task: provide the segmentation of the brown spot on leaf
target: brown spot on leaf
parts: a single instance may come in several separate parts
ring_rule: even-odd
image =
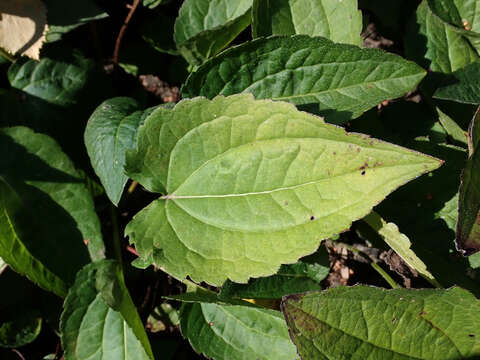
[[[361,148],[359,146],[357,149],[357,152],[360,152],[361,150]]]
[[[288,206],[289,202],[288,204],[288,201],[286,201],[284,202],[285,206]]]
[[[209,322],[209,326],[212,327],[214,325],[213,322]]]

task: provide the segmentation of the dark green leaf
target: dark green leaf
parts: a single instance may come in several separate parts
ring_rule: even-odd
[[[121,359],[144,360],[153,358],[148,339],[138,314],[125,286],[122,273],[119,264],[111,260],[104,260],[85,266],[77,275],[74,285],[70,289],[64,305],[60,326],[62,343],[65,353],[65,359],[76,360],[90,359],[94,356],[99,359]]]
[[[354,46],[334,43],[326,39],[318,37],[313,38],[303,35],[287,37],[273,37],[255,40],[228,50],[207,62],[191,75],[182,89],[183,97],[205,96],[211,99],[218,94],[227,95],[250,91],[257,98],[289,101],[297,105],[318,103],[320,111],[332,110],[345,112],[354,117],[385,100],[398,97],[415,88],[426,73],[420,67],[397,56],[375,49],[361,49]]]
[[[410,24],[409,35],[406,40],[406,52],[408,56],[423,66],[437,72],[446,73],[450,73],[459,69],[479,59],[477,54],[468,41],[462,34],[458,32],[457,28],[445,22],[432,12],[430,8],[427,0],[423,0],[418,8],[413,22]]]
[[[462,173],[459,191],[459,211],[456,235],[456,240],[458,249],[469,255],[480,251],[480,157],[480,151],[478,147],[478,142],[480,138],[480,114],[478,110],[473,119],[469,129],[469,140],[471,150],[472,150],[465,167]]]
[[[467,358],[472,359],[480,357],[480,303],[473,295],[457,287],[446,290],[418,289],[404,289],[388,290],[364,286],[356,286],[351,288],[341,287],[330,289],[324,292],[314,292],[303,295],[294,295],[284,298],[282,308],[293,340],[303,360],[334,359],[433,359],[438,360]]]
[[[98,107],[89,119],[84,135],[86,148],[90,157],[93,168],[100,179],[110,200],[117,206],[121,196],[125,185],[128,179],[124,172],[123,168],[125,161],[125,154],[128,149],[136,148],[137,129],[144,119],[153,109],[142,111],[137,101],[131,98],[120,97],[107,100]]]
[[[0,347],[16,348],[27,344],[33,341],[40,333],[42,325],[42,319],[37,311],[26,311],[11,321],[4,322],[0,322]]]
[[[315,290],[319,290],[321,281],[326,278],[330,270],[329,258],[325,247],[321,246],[318,252],[312,255],[302,259],[297,264],[286,265],[282,265],[277,273],[269,277],[250,279],[248,284],[240,284],[234,283],[228,280],[221,288],[220,297],[225,298],[271,299],[278,299],[285,295]]]
[[[267,360],[274,359],[299,359],[296,350],[289,337],[285,322],[278,311],[258,307],[243,301],[224,302],[214,294],[192,284],[187,293],[175,297],[176,300],[188,302],[182,306],[180,314],[180,328],[183,336],[187,338],[196,351],[216,360],[259,359]]]
[[[303,34],[311,36],[321,36],[329,39],[337,43],[343,43],[361,46],[362,42],[360,35],[362,28],[362,17],[360,12],[357,8],[357,0],[347,0],[343,1],[333,0],[301,0],[297,1],[283,0],[255,0],[252,9],[252,29],[254,38],[272,35],[288,35]]]
[[[46,37],[49,42],[60,40],[63,35],[68,32],[90,21],[101,19],[107,17],[107,13],[97,6],[94,0],[83,0],[80,2],[72,2],[60,0],[44,0],[47,6],[48,30]]]
[[[37,134],[28,128],[17,127],[0,130],[0,150],[4,155],[0,161],[0,172],[1,204],[2,210],[0,238],[0,256],[16,271],[27,276],[42,287],[64,297],[67,288],[66,284],[72,283],[76,273],[82,266],[90,261],[88,253],[92,259],[99,259],[105,256],[99,221],[94,209],[93,201],[85,186],[81,181],[71,162],[52,139],[45,135]]]
[[[452,74],[456,80],[453,84],[440,88],[435,92],[434,97],[438,99],[448,100],[470,104],[480,104],[480,85],[478,81],[480,78],[480,62],[475,62],[464,67],[456,71]]]
[[[182,6],[175,24],[174,38],[178,48],[184,57],[192,64],[197,65],[201,64],[204,60],[214,55],[220,51],[226,46],[243,30],[249,25],[251,20],[250,11],[253,0],[238,0],[234,2],[227,0],[219,0],[215,1],[205,0],[185,0]]]

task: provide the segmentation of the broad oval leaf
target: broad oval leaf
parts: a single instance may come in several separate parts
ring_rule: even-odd
[[[250,94],[218,97],[211,101],[203,99],[186,100],[175,107],[167,118],[149,117],[139,135],[139,152],[131,157],[145,168],[145,179],[158,174],[164,177],[168,173],[166,185],[167,195],[155,201],[135,216],[125,229],[131,242],[135,244],[141,257],[155,263],[177,278],[189,276],[194,280],[220,285],[228,278],[233,281],[243,283],[249,278],[274,274],[281,264],[296,262],[300,257],[314,252],[322,240],[349,228],[351,222],[364,216],[393,190],[414,178],[439,166],[441,161],[419,153],[358,134],[348,134],[344,129],[325,123],[321,118],[299,111],[289,103],[255,100]],[[166,144],[161,141],[168,134],[174,134]]]
[[[335,359],[433,359],[438,360],[467,358],[471,359],[480,357],[480,303],[472,294],[460,288],[452,288],[447,290],[433,289],[414,290],[400,289],[392,290],[363,286],[333,288],[323,292],[313,292],[302,295],[294,295],[283,298],[282,307],[293,340],[303,360]]]
[[[313,36],[321,36],[338,43],[343,43],[362,46],[362,39],[360,35],[362,31],[362,16],[358,8],[357,0],[347,0],[343,1],[333,0],[301,0],[297,1],[285,0],[255,0],[252,7],[252,31],[255,38],[264,36],[275,35],[286,35],[303,34]]]
[[[93,168],[100,179],[110,200],[116,205],[120,200],[123,190],[128,178],[124,173],[125,154],[128,149],[135,148],[136,144],[137,132],[138,127],[151,110],[142,111],[137,101],[131,98],[120,97],[107,100],[98,107],[89,119],[84,135],[85,143]]]
[[[73,283],[76,272],[91,259],[99,259],[104,257],[104,249],[99,220],[95,212],[93,201],[87,189],[81,180],[71,161],[54,141],[46,135],[38,134],[27,128],[15,127],[0,130],[0,150],[4,155],[0,161],[2,204],[2,216],[0,236],[0,256],[16,271],[27,276],[42,287],[62,296],[66,293],[66,284]]]
[[[307,104],[319,104],[319,111],[333,110],[345,112],[354,117],[359,116],[365,111],[387,99],[396,98],[415,88],[426,72],[415,64],[407,61],[398,56],[375,49],[362,49],[352,45],[336,44],[325,38],[298,35],[286,37],[281,36],[258,39],[227,50],[204,64],[195,72],[190,75],[182,89],[183,97],[205,96],[210,99],[217,95],[229,95],[245,92],[252,93],[256,98],[288,101],[298,105]]]
[[[74,284],[70,289],[64,304],[64,310],[61,317],[60,326],[62,344],[65,351],[64,355],[66,360],[100,359],[117,359],[142,360],[153,359],[148,339],[138,314],[125,286],[122,273],[119,264],[111,260],[103,260],[98,262],[87,265],[78,273]]]
[[[191,63],[197,65],[201,64],[205,59],[216,54],[232,41],[237,35],[249,25],[251,20],[250,11],[253,0],[238,0],[233,2],[228,0],[186,0],[180,9],[178,17],[175,24],[174,39],[177,46],[184,57]]]
[[[185,302],[181,308],[180,317],[180,328],[183,336],[188,339],[194,349],[211,359],[220,360],[238,360],[257,359],[268,360],[272,359],[279,360],[294,360],[298,359],[297,351],[290,339],[285,321],[279,311],[259,307],[245,301],[235,300],[230,302],[221,300],[213,293],[200,289],[177,296],[169,297],[169,298]],[[194,290],[189,286],[190,291]]]

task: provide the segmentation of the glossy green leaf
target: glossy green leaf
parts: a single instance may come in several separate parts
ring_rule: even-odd
[[[456,287],[446,290],[422,289],[400,289],[392,290],[363,286],[333,288],[323,292],[314,292],[303,295],[294,295],[284,298],[282,308],[293,339],[303,360],[334,359],[433,359],[438,360],[467,358],[472,359],[480,356],[480,303],[471,293]]]
[[[427,267],[424,263],[415,253],[411,248],[411,243],[408,237],[404,234],[400,232],[397,225],[393,223],[388,223],[376,213],[374,211],[364,218],[364,221],[377,232],[392,249],[413,269],[415,270],[426,279],[432,283],[438,285],[438,284],[433,275],[428,271]]]
[[[333,0],[255,0],[252,7],[252,31],[255,38],[264,36],[275,35],[288,35],[303,34],[311,36],[321,36],[329,39],[337,43],[343,43],[361,46],[362,42],[360,34],[362,31],[362,16],[358,8],[357,0],[347,0],[343,1]]]
[[[156,184],[158,189],[165,185],[167,195],[155,201],[135,216],[125,230],[143,260],[153,262],[176,278],[183,278],[188,275],[195,281],[205,281],[219,286],[227,279],[244,284],[249,278],[275,274],[281,264],[296,262],[300,257],[314,252],[322,240],[349,228],[351,222],[364,216],[393,190],[412,179],[441,165],[439,160],[359,134],[348,134],[341,128],[325,123],[321,118],[299,111],[292,104],[255,99],[249,94],[228,97],[219,96],[212,101],[202,98],[182,101],[172,110],[159,109],[150,116],[139,131],[138,151],[130,156],[130,164],[137,165],[137,178],[142,185]]]
[[[268,360],[273,359],[298,359],[295,347],[289,337],[285,321],[282,317],[280,312],[255,306],[247,302],[237,301],[233,303],[223,302],[212,293],[197,288],[193,296],[188,297],[188,292],[175,298],[178,300],[187,302],[181,307],[180,318],[180,328],[183,336],[188,339],[194,349],[209,358],[217,360],[258,359]]]
[[[438,99],[448,100],[470,104],[480,104],[480,84],[477,82],[480,77],[480,63],[476,62],[466,66],[463,68],[456,71],[452,74],[456,81],[450,85],[440,88],[435,92],[434,97]]]
[[[469,140],[471,151],[465,167],[462,173],[459,191],[459,212],[457,225],[456,238],[457,248],[468,255],[478,252],[480,249],[480,194],[479,190],[480,184],[480,151],[478,146],[478,142],[480,138],[480,113],[476,112],[469,129]]]
[[[153,109],[143,111],[135,99],[123,97],[118,97],[106,101],[99,106],[89,119],[84,135],[86,148],[91,160],[92,165],[96,173],[100,179],[110,200],[117,205],[121,197],[125,185],[128,179],[124,172],[123,168],[125,161],[125,154],[128,149],[135,148],[136,144],[137,132],[138,127]]]
[[[135,307],[125,286],[120,265],[113,260],[104,260],[85,266],[77,275],[75,283],[70,289],[65,302],[60,324],[61,338],[66,360],[101,359],[133,359],[153,359],[148,339]]]
[[[48,30],[45,38],[50,42],[60,40],[64,34],[90,21],[102,19],[108,16],[108,14],[96,5],[95,0],[82,0],[82,2],[68,2],[61,0],[44,0],[47,7]]]
[[[0,161],[1,180],[0,184],[2,213],[0,227],[0,256],[16,271],[27,276],[42,287],[64,297],[68,283],[73,283],[76,272],[91,259],[98,259],[104,257],[104,250],[99,220],[95,213],[93,201],[85,186],[81,181],[72,163],[55,142],[46,135],[38,134],[27,128],[17,127],[0,130],[0,150],[4,155]]]
[[[11,321],[0,322],[0,347],[16,348],[17,347],[23,346],[35,340],[41,331],[42,325],[42,319],[37,311],[26,311]]]
[[[269,277],[258,278],[249,280],[248,284],[238,284],[227,280],[221,289],[220,296],[224,298],[272,299],[278,299],[285,295],[321,289],[320,282],[326,278],[330,270],[330,266],[328,254],[325,247],[321,246],[318,252],[302,259],[298,263],[287,265],[282,265],[277,273]]]
[[[459,33],[457,28],[447,23],[432,12],[427,0],[423,0],[417,10],[414,21],[411,27],[410,31],[412,35],[407,37],[406,46],[407,55],[423,66],[428,67],[433,71],[444,73],[450,73],[459,69],[471,63],[479,60],[478,55],[469,42],[461,33]]]
[[[226,46],[243,30],[249,25],[251,20],[250,11],[253,0],[238,0],[233,2],[228,0],[185,0],[180,10],[175,25],[174,40],[183,56],[192,64],[197,65],[201,64],[204,60],[214,55],[220,51]]]
[[[307,104],[319,104],[319,111],[334,110],[344,112],[355,117],[384,100],[398,97],[415,88],[426,73],[420,67],[397,56],[377,49],[361,49],[354,46],[334,43],[324,38],[298,35],[287,37],[274,37],[258,39],[238,46],[226,51],[202,65],[196,72],[192,73],[182,89],[183,97],[205,96],[211,98],[217,95],[230,95],[243,92],[250,92],[257,98],[288,101],[298,105]]]

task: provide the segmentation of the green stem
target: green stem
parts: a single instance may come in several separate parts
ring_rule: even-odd
[[[113,246],[115,257],[119,263],[123,266],[122,252],[121,239],[119,231],[119,225],[118,220],[117,209],[112,203],[111,206],[111,214],[112,228],[113,242]]]
[[[387,272],[371,259],[369,255],[354,247],[348,244],[343,243],[339,242],[336,242],[336,245],[343,247],[354,253],[355,253],[361,256],[366,260],[368,261],[370,265],[391,287],[395,289],[397,288],[401,288],[401,286],[397,283],[395,281]]]

